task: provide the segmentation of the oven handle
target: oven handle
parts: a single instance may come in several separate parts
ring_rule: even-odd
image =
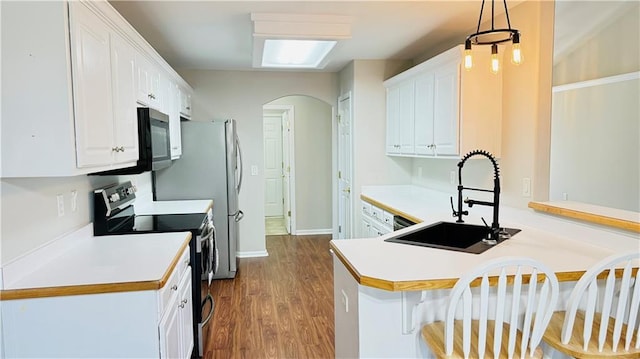
[[[204,307],[207,301],[211,303],[211,309],[207,317],[202,323],[202,327],[206,326],[212,317],[214,312],[214,307],[215,307],[213,299],[211,293],[207,293],[207,295],[203,301],[202,299],[202,303],[201,308],[205,308]]]

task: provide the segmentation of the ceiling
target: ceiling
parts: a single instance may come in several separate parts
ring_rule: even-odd
[[[441,51],[463,42],[467,34],[475,31],[481,4],[481,0],[465,1],[456,0],[442,1],[227,1],[113,1],[109,1],[171,66],[178,69],[252,70],[252,30],[251,13],[277,13],[342,15],[352,17],[351,39],[340,41],[329,55],[329,62],[322,71],[337,72],[354,59],[414,59],[428,52]],[[496,13],[501,13],[501,1],[496,1]],[[514,1],[508,3],[509,9],[523,1]],[[482,19],[488,19],[488,9]]]

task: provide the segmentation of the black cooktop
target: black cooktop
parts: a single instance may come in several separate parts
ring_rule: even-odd
[[[95,235],[111,235],[130,234],[153,233],[190,231],[199,233],[203,226],[203,224],[207,218],[207,214],[203,213],[189,214],[173,214],[151,215],[132,215],[126,211],[124,213],[116,215],[105,222],[106,226],[101,226]]]

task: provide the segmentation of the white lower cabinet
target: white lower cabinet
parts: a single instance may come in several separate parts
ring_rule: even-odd
[[[2,300],[2,337],[4,357],[65,358],[77,357],[90,358],[100,357],[159,358],[189,358],[194,348],[191,293],[191,268],[189,264],[189,249],[187,248],[182,254],[165,285],[158,290],[133,291],[8,300]]]
[[[393,232],[393,214],[383,210],[374,205],[361,200],[362,208],[362,221],[361,234],[362,238],[377,237]]]
[[[188,267],[181,280],[174,296],[172,296],[159,324],[160,346],[160,358],[189,358],[194,347],[193,326],[191,295],[191,268]]]

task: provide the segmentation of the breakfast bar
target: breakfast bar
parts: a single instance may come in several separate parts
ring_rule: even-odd
[[[561,299],[558,305],[562,306],[574,284],[589,267],[612,254],[640,249],[638,234],[606,230],[577,224],[529,211],[505,207],[501,208],[501,226],[522,229],[516,235],[480,254],[473,254],[384,241],[428,226],[433,222],[444,221],[454,222],[448,209],[448,195],[412,186],[382,186],[363,189],[362,199],[392,212],[407,214],[424,222],[377,238],[338,240],[331,241],[331,249],[334,254],[334,290],[336,334],[336,357],[426,357],[428,352],[420,337],[419,330],[422,324],[442,319],[449,290],[463,274],[482,263],[494,258],[509,256],[526,256],[538,260],[554,270],[561,286]],[[490,215],[486,210],[474,207],[464,221],[481,225],[481,216]]]

